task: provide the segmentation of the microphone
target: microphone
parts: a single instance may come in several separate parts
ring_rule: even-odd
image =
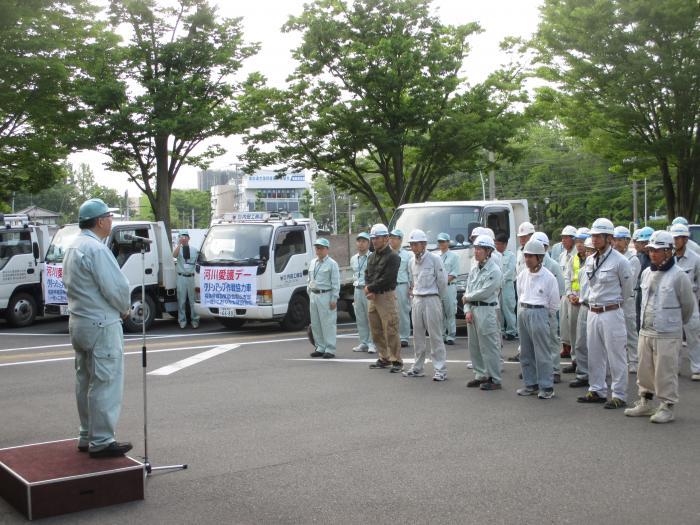
[[[129,233],[125,233],[123,237],[126,240],[136,242],[140,242],[144,243],[149,244],[153,242],[152,239],[147,238],[130,234]]]

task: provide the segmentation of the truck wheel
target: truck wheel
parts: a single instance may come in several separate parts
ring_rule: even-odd
[[[288,310],[281,324],[283,330],[296,331],[304,329],[310,322],[309,302],[306,296],[302,294],[297,294],[292,297],[288,306]]]
[[[216,319],[225,327],[231,330],[236,330],[241,328],[245,323],[245,319],[239,318],[234,318],[220,317]]]
[[[24,293],[18,293],[11,298],[7,308],[7,317],[9,324],[15,327],[23,327],[31,325],[35,320],[37,313],[37,309],[36,302],[31,295]]]
[[[132,297],[131,306],[129,311],[129,315],[124,322],[124,328],[126,332],[142,332],[141,296],[142,295],[139,294]],[[150,295],[146,294],[144,312],[146,330],[150,329],[154,319],[156,310],[154,301]]]

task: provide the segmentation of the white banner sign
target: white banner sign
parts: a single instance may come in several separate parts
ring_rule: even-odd
[[[202,267],[200,275],[200,299],[202,306],[211,307],[240,307],[255,306],[257,293],[256,284],[257,267],[220,267]]]
[[[44,298],[46,304],[67,304],[67,297],[66,292],[62,278],[63,271],[62,264],[47,263],[45,266],[43,279],[44,285]]]

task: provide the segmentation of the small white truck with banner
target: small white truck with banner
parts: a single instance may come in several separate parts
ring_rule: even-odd
[[[196,299],[198,306],[217,318],[225,327],[238,329],[247,321],[278,321],[286,330],[301,330],[309,324],[309,301],[306,288],[309,265],[315,255],[313,246],[318,231],[314,219],[286,219],[277,214],[264,212],[228,213],[223,219],[212,225],[204,239],[195,270],[196,288]],[[352,271],[339,260],[341,277],[341,308],[352,310],[351,299]],[[335,257],[332,248],[330,256]]]
[[[50,237],[47,225],[30,225],[28,216],[16,215],[0,215],[0,316],[4,316],[13,327],[23,327],[31,325],[37,316],[43,315],[42,283],[43,259]]]
[[[114,255],[122,271],[129,281],[131,296],[130,316],[123,322],[125,330],[131,332],[141,332],[142,314],[145,318],[146,328],[150,327],[154,319],[161,317],[164,312],[177,314],[176,281],[176,270],[169,237],[163,222],[132,221],[128,222],[115,221],[110,235],[105,242]],[[80,232],[77,224],[64,225],[55,235],[47,252],[44,273],[44,296],[46,313],[68,315],[67,301],[62,281],[62,264],[65,251]],[[144,244],[144,269],[142,269],[141,250],[141,243],[130,239],[130,236],[145,238],[153,242]],[[146,296],[144,305],[142,305],[141,291],[142,275],[144,280]]]

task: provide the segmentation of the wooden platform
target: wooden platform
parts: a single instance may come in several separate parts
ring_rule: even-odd
[[[30,520],[131,501],[144,499],[144,467],[142,463],[129,457],[91,459],[88,453],[78,451],[76,438],[0,449],[0,496]]]

